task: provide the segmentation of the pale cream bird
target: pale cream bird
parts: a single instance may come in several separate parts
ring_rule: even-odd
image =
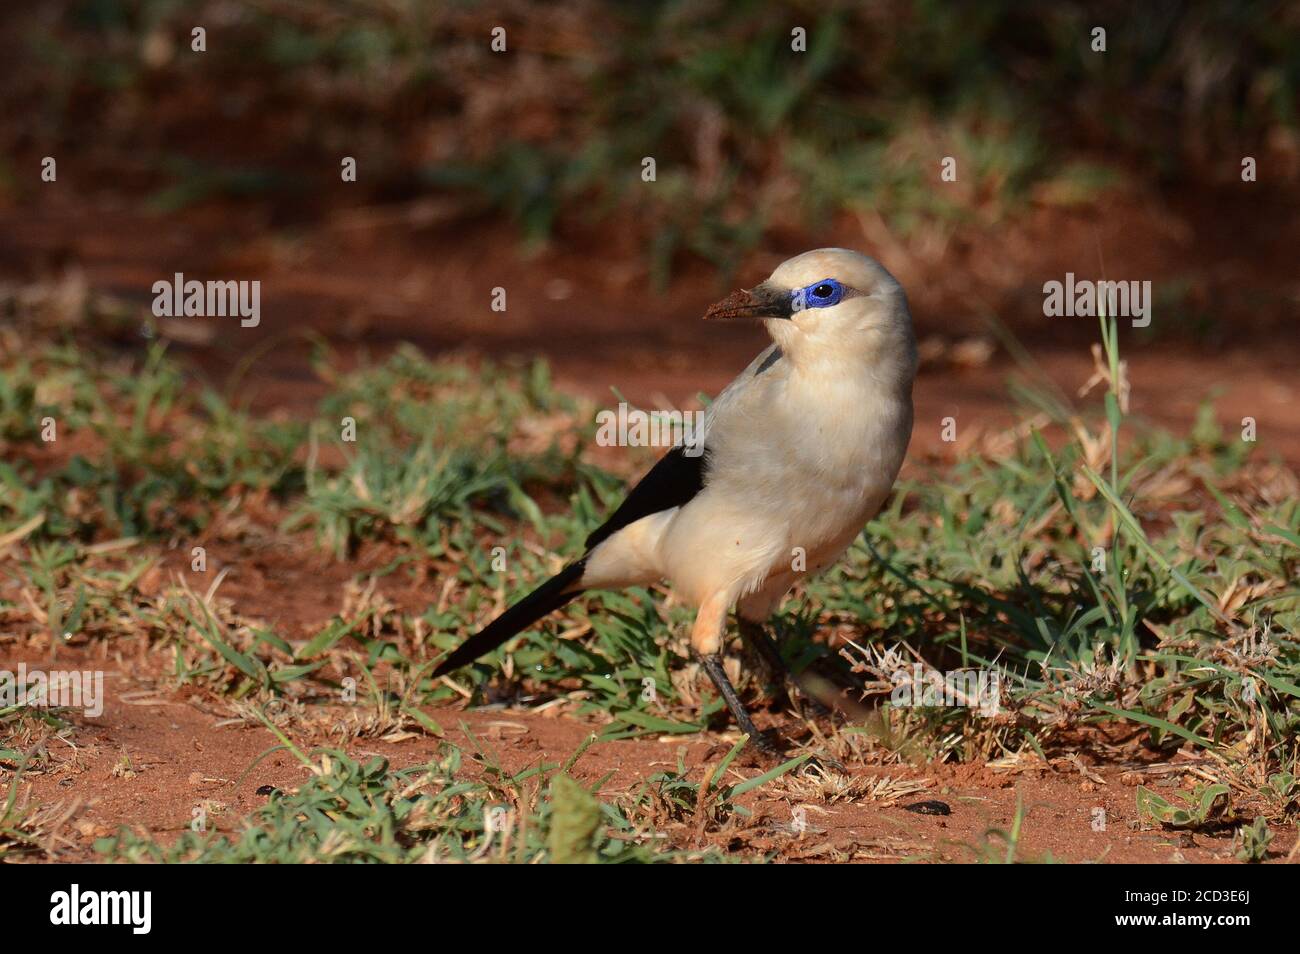
[[[587,538],[587,552],[456,649],[439,666],[434,675],[451,671],[483,655],[587,589],[622,588],[667,580],[680,600],[699,608],[691,632],[690,645],[744,732],[765,748],[772,748],[756,729],[721,665],[728,615],[735,608],[741,635],[773,666],[780,666],[780,654],[762,627],[798,579],[821,572],[837,560],[887,499],[903,462],[913,423],[912,388],[918,359],[911,319],[903,288],[877,261],[848,249],[820,249],[789,259],[752,290],[736,292],[707,310],[706,320],[762,320],[773,342],[716,398],[694,447],[675,447],[656,464],[603,526]]]

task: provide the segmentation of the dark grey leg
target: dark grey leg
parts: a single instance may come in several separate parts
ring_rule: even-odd
[[[780,749],[759,731],[741,702],[735,689],[726,675],[720,655],[699,655],[698,659],[722,697],[742,731],[749,736],[758,749],[766,754],[780,754]]]
[[[769,635],[763,625],[737,616],[739,632],[744,642],[755,650],[767,669],[770,682],[784,682],[790,679],[791,675],[780,653],[779,648]]]
[[[806,681],[792,674],[782,658],[779,648],[762,624],[737,616],[738,628],[743,641],[755,650],[768,670],[770,681],[785,686],[788,691],[790,687],[798,688],[811,705],[813,712],[818,715],[828,715],[831,709],[822,702],[818,695]],[[791,700],[797,704],[791,691]]]

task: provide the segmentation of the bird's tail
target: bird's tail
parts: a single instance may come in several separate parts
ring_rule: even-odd
[[[510,638],[579,595],[581,589],[571,587],[582,578],[585,567],[585,558],[567,566],[507,610],[460,646],[439,664],[432,674],[432,679],[455,670],[500,646]]]

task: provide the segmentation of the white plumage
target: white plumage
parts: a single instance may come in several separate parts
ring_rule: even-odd
[[[680,600],[699,607],[690,643],[745,732],[760,738],[719,663],[728,613],[736,607],[744,635],[766,645],[766,658],[780,657],[761,627],[799,577],[820,572],[837,560],[888,497],[903,461],[912,430],[912,384],[916,368],[915,341],[905,295],[896,280],[875,260],[845,249],[821,249],[788,260],[755,289],[735,293],[708,310],[706,320],[761,319],[774,341],[718,396],[705,419],[702,456],[672,451],[647,475],[605,525],[588,538],[588,554],[517,603],[444,660],[435,674],[453,669],[490,650],[583,590],[668,581]]]
[[[744,618],[762,623],[800,576],[821,571],[837,559],[886,500],[901,467],[912,429],[911,387],[916,365],[915,343],[905,297],[899,284],[876,262],[851,251],[832,249],[807,253],[784,263],[766,283],[781,288],[799,289],[829,277],[866,292],[826,309],[805,308],[790,318],[764,318],[775,343],[762,353],[721,393],[707,415],[704,430],[706,485],[685,505],[647,516],[618,532],[591,551],[581,583],[582,588],[605,588],[668,580],[681,600],[693,605],[740,603]],[[692,647],[699,653],[718,653],[724,631],[716,612],[693,629]],[[760,372],[778,348],[781,354]]]

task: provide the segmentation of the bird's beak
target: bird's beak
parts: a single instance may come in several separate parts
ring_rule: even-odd
[[[791,293],[786,290],[772,287],[766,283],[762,283],[749,290],[738,290],[711,306],[704,316],[705,320],[725,321],[746,319],[759,320],[772,318],[789,319],[793,313]]]

